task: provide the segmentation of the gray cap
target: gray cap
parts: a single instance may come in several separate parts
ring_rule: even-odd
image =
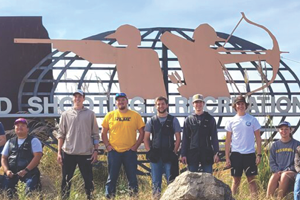
[[[193,97],[193,103],[197,101],[203,101],[204,103],[204,98],[202,94],[195,94]]]

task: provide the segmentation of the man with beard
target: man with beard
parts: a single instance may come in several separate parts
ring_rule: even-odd
[[[187,117],[184,123],[183,134],[182,149],[181,153],[182,159],[182,163],[187,164],[189,171],[194,172],[199,172],[199,164],[201,164],[200,171],[208,173],[212,173],[213,169],[212,168],[213,163],[217,163],[219,160],[218,151],[219,153],[219,146],[217,133],[216,122],[214,118],[208,113],[203,111],[205,103],[202,94],[197,94],[193,96],[193,105],[196,112]]]
[[[105,188],[105,194],[107,198],[114,198],[116,191],[116,185],[119,174],[120,169],[123,164],[125,171],[129,184],[130,195],[134,195],[138,193],[138,184],[136,175],[137,167],[137,150],[143,140],[144,136],[144,127],[145,125],[140,115],[136,112],[128,109],[128,99],[125,93],[117,93],[115,98],[116,102],[117,109],[106,114],[102,124],[102,139],[105,146],[108,152],[108,177]],[[139,135],[137,140],[137,130],[139,131]],[[108,137],[108,131],[109,133],[109,140]]]
[[[71,182],[77,164],[84,180],[87,199],[92,199],[92,191],[94,190],[92,168],[92,163],[97,161],[97,154],[99,142],[99,128],[97,124],[96,117],[94,112],[84,107],[83,103],[85,99],[85,93],[79,89],[73,93],[73,108],[62,113],[59,126],[58,139],[58,151],[57,160],[60,165],[62,165],[62,177],[61,192],[62,198],[68,198],[70,194]]]
[[[180,133],[181,129],[178,119],[167,113],[168,105],[168,100],[164,97],[160,96],[155,99],[155,105],[157,110],[157,114],[150,118],[147,122],[145,128],[145,134],[144,141],[145,147],[148,152],[147,155],[149,160],[150,160],[152,180],[153,196],[158,199],[160,198],[162,178],[163,173],[165,173],[167,182],[168,184],[170,180],[172,161],[174,160],[178,163],[177,154],[181,139]],[[152,141],[150,145],[150,135],[152,135]],[[176,138],[176,141],[174,141],[174,134]]]

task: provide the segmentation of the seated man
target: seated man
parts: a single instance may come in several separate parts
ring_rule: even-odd
[[[272,173],[272,175],[269,181],[267,191],[267,197],[270,197],[274,195],[276,189],[278,188],[278,199],[282,199],[288,192],[289,187],[294,183],[296,174],[294,165],[294,161],[296,149],[300,144],[299,141],[292,138],[291,130],[291,126],[289,122],[284,121],[279,124],[277,128],[280,134],[281,138],[273,144],[270,150],[270,166]]]
[[[16,137],[10,139],[6,143],[2,152],[2,157],[1,161],[6,177],[5,189],[9,197],[12,197],[15,191],[16,191],[15,187],[19,180],[26,183],[26,195],[33,190],[37,189],[40,181],[40,173],[37,167],[39,163],[42,156],[42,147],[41,143],[38,139],[28,135],[29,130],[27,126],[28,125],[26,119],[20,118],[15,121],[15,129]]]

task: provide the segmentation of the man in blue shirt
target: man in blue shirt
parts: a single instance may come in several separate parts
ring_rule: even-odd
[[[33,137],[28,134],[29,132],[27,120],[23,118],[20,118],[15,121],[15,130],[16,136],[7,141],[4,147],[2,152],[2,156],[1,160],[3,169],[6,175],[6,181],[5,188],[7,192],[8,197],[11,198],[16,191],[15,187],[19,180],[25,182],[26,186],[25,190],[27,194],[33,190],[37,189],[40,181],[40,173],[37,167],[40,162],[42,155],[42,147],[41,143],[38,139]]]

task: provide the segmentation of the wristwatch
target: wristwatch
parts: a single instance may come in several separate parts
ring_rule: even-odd
[[[258,157],[262,157],[262,154],[257,154]]]
[[[31,171],[27,168],[24,169],[27,173]]]

